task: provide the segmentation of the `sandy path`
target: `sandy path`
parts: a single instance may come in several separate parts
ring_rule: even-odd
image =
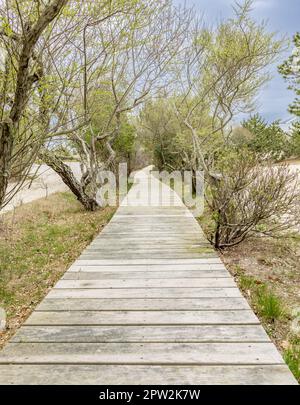
[[[36,174],[37,177],[30,186],[30,182],[27,182],[23,187],[13,198],[8,205],[1,210],[1,214],[8,211],[12,210],[19,205],[27,203],[38,199],[43,198],[50,194],[62,191],[68,190],[68,188],[63,182],[59,176],[50,168],[44,164],[40,166],[34,164],[31,171],[32,174]],[[79,163],[75,162],[69,162],[68,164],[71,168],[75,176],[78,178],[80,177],[80,168]],[[9,189],[13,188],[14,184],[12,184]]]

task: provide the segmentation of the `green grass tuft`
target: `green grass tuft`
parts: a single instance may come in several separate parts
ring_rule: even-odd
[[[244,290],[251,290],[257,287],[257,282],[255,278],[254,277],[248,276],[241,274],[239,279],[239,283],[240,287]]]
[[[256,303],[259,314],[267,320],[274,322],[274,321],[279,319],[284,315],[284,310],[280,300],[271,292],[263,287],[258,290],[257,294]]]

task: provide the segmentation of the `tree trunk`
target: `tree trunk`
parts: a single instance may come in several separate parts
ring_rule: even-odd
[[[77,198],[79,202],[83,205],[86,210],[91,211],[95,211],[99,206],[96,200],[87,195],[79,181],[75,177],[72,171],[67,164],[66,164],[59,158],[54,154],[48,151],[44,150],[39,153],[40,159],[50,167],[60,176],[63,181]]]
[[[8,118],[0,122],[0,210],[3,205],[8,185],[10,174],[10,170],[14,144],[14,132],[20,121],[25,107],[28,102],[29,93],[32,87],[33,83],[39,80],[39,73],[30,74],[30,61],[32,57],[34,48],[43,32],[58,15],[69,0],[54,0],[47,5],[35,24],[29,28],[27,32],[23,34],[20,43],[20,54],[16,63],[17,67],[16,77],[15,92],[13,97],[13,102],[9,113],[7,113]],[[2,110],[5,106],[5,100],[3,103]],[[2,114],[3,117],[3,109]]]
[[[34,82],[39,80],[39,74],[36,72],[30,75],[30,60],[31,60],[34,48],[43,32],[58,15],[69,0],[54,0],[45,7],[43,12],[39,17],[37,21],[22,38],[22,46],[18,62],[18,66],[16,78],[16,87],[13,104],[9,115],[15,125],[18,123],[23,112],[24,108],[28,101],[28,94]]]
[[[218,213],[218,217],[216,225],[215,235],[214,242],[214,247],[217,249],[221,248],[220,247],[221,229],[221,223],[220,221],[221,211],[219,208]]]
[[[13,131],[12,126],[9,120],[6,120],[0,123],[0,210],[4,201],[10,175],[11,158],[13,149]]]
[[[196,180],[196,172],[193,168],[192,170],[192,193],[195,194],[197,193],[197,189],[196,185],[197,187]]]

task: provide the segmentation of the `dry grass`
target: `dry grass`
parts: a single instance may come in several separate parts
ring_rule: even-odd
[[[284,238],[276,239],[261,237],[251,239],[235,247],[222,252],[222,259],[234,277],[271,338],[279,349],[296,378],[300,381],[300,310],[300,235],[288,235]]]
[[[79,256],[82,251],[111,218],[116,209],[110,207],[94,212],[86,212],[70,193],[56,193],[46,199],[42,199],[19,207],[12,213],[7,213],[0,218],[0,307],[4,308],[7,314],[7,329],[0,334],[0,347],[7,340],[24,321],[75,259]]]
[[[277,238],[259,236],[250,239],[234,247],[220,251],[220,255],[226,266],[234,277],[241,290],[271,338],[283,356],[296,378],[300,383],[300,236],[298,232]],[[204,231],[209,234],[213,225],[209,215],[206,210],[199,221]]]
[[[287,235],[286,237],[277,239],[262,237],[254,238],[228,250],[223,251],[222,258],[235,275],[237,270],[241,272],[245,275],[252,276],[261,282],[265,283],[272,289],[273,293],[279,295],[286,305],[291,308],[300,306],[300,235]]]

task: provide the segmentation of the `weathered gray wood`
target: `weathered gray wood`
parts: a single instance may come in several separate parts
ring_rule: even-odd
[[[43,312],[36,311],[29,317],[25,324],[28,325],[116,325],[124,325],[128,324],[137,325],[159,325],[178,324],[178,325],[193,324],[258,324],[259,322],[252,310],[246,311],[68,311],[51,312],[41,311]]]
[[[148,223],[160,223],[170,221],[191,221],[195,222],[193,216],[190,211],[186,211],[184,207],[180,212],[173,211],[160,211],[156,213],[150,213],[153,211],[148,211],[148,213],[144,211],[136,215],[133,210],[131,214],[123,214],[119,209],[110,222],[109,226],[114,223],[123,222],[130,223],[130,219],[133,218],[139,223],[145,224]],[[162,222],[158,221],[162,220]],[[153,210],[153,208],[150,209]]]
[[[166,207],[142,206],[138,207],[138,206],[133,207],[127,206],[123,206],[121,205],[118,210],[116,214],[118,216],[124,216],[124,215],[137,217],[135,216],[144,216],[149,215],[153,216],[164,215],[173,215],[177,214],[179,215],[190,216],[190,212],[186,210],[186,208],[184,205],[171,207],[170,206]]]
[[[226,269],[216,252],[212,250],[197,222],[176,194],[167,186],[142,171],[137,174],[139,180],[131,189],[111,221],[87,248],[37,308],[0,355],[0,383],[17,384],[240,384],[296,384],[295,380]],[[149,178],[154,181],[150,196],[157,206],[150,206],[147,191]],[[162,190],[162,198],[159,202],[159,190]]]
[[[164,246],[156,246],[156,247],[144,245],[142,246],[135,244],[131,245],[127,245],[110,248],[104,244],[104,246],[88,248],[83,251],[81,256],[89,254],[89,255],[93,255],[97,254],[101,257],[106,255],[108,250],[114,255],[124,254],[123,259],[127,254],[129,258],[135,252],[143,256],[148,253],[148,258],[150,254],[155,253],[155,256],[164,254],[168,256],[172,248],[178,257],[187,254],[191,254],[206,255],[203,257],[213,257],[214,253],[211,249],[205,246],[195,246],[187,245],[185,246],[171,245],[163,247]]]
[[[235,283],[233,279],[228,277],[226,278],[196,278],[162,279],[127,279],[123,277],[119,279],[85,280],[60,280],[55,286],[55,288],[68,288],[66,289],[75,288],[87,289],[110,288],[179,288],[214,287],[235,287]]]
[[[189,366],[181,365],[171,366],[115,365],[54,365],[50,364],[36,365],[22,365],[10,365],[0,368],[0,384],[15,384],[16,381],[23,385],[38,384],[57,385],[66,384],[78,385],[82,384],[87,385],[130,385],[134,384],[139,385],[207,385],[237,385],[241,384],[262,385],[297,385],[297,383],[288,369],[286,365],[242,366]]]
[[[111,249],[114,251],[120,251],[125,249],[129,249],[131,251],[136,250],[146,251],[144,250],[157,251],[157,250],[164,251],[169,251],[173,249],[177,251],[183,252],[190,251],[190,249],[198,250],[201,251],[202,247],[204,251],[210,251],[212,254],[211,246],[195,242],[188,242],[184,243],[180,242],[176,243],[177,242],[170,242],[166,243],[164,242],[142,243],[140,240],[139,242],[123,243],[119,242],[117,247],[111,248],[111,243],[99,243],[88,246],[85,250],[85,252],[97,252],[101,251],[105,249]]]
[[[243,297],[238,289],[239,288],[167,288],[161,289],[161,288],[117,289],[57,289],[53,288],[47,296],[47,298],[197,298],[214,297],[218,298],[229,297]]]
[[[160,326],[129,326],[127,325],[117,326],[28,326],[24,325],[13,338],[12,342],[34,343],[53,342],[94,343],[117,342],[236,342],[269,342],[270,340],[263,328],[259,325],[200,325],[194,326],[182,325],[170,326],[166,325]]]
[[[189,232],[185,232],[184,229],[178,229],[174,223],[174,227],[167,226],[161,227],[138,227],[132,228],[132,236],[142,234],[147,237],[147,233],[151,233],[153,235],[159,235],[170,234],[171,231],[173,235],[191,235],[194,231],[194,234],[197,230],[195,226],[194,229],[189,230]],[[120,229],[119,225],[115,224],[114,226],[106,230],[106,232],[110,232],[114,233],[115,232],[121,235],[128,232],[128,226],[124,226]]]
[[[126,237],[113,237],[110,233],[106,233],[103,237],[94,239],[90,246],[105,245],[111,245],[112,241],[117,238],[119,243],[123,245],[128,244],[128,245],[141,243],[146,246],[151,245],[155,245],[155,243],[162,243],[166,246],[172,245],[174,244],[179,245],[191,243],[192,244],[197,244],[206,246],[210,246],[208,242],[201,237],[197,236],[189,237],[181,235],[173,235],[157,236],[150,233],[139,236],[135,236],[130,233]]]
[[[73,364],[79,363],[90,364],[191,364],[199,365],[215,364],[283,364],[283,360],[272,343],[133,343],[127,342],[125,343],[58,343],[54,344],[50,343],[9,343],[3,350],[0,359],[0,364],[56,363]]]
[[[160,258],[168,260],[169,259],[176,258],[181,259],[185,259],[188,257],[192,257],[199,258],[197,257],[201,256],[204,258],[208,258],[213,257],[213,254],[207,254],[209,253],[204,254],[194,253],[174,253],[172,256],[172,253],[165,253],[159,252],[155,253],[153,252],[149,253],[151,252],[138,253],[140,252],[132,253],[127,253],[126,256],[121,252],[117,253],[115,253],[114,256],[116,259],[120,258],[124,258],[124,255],[129,261],[131,258],[138,257],[136,256],[141,257],[141,260],[148,258],[150,256],[155,256],[156,258]],[[83,254],[80,256],[80,260],[92,260],[100,256],[105,259],[109,259],[110,255],[107,251],[100,254]]]
[[[173,237],[180,237],[184,238],[195,237],[195,232],[191,232],[175,231],[170,232],[170,229],[166,230],[149,230],[145,231],[144,229],[139,229],[129,228],[131,229],[126,228],[122,230],[116,231],[118,230],[105,230],[105,227],[103,231],[103,236],[117,239],[126,238],[126,236],[130,236],[135,239],[140,237],[143,238],[147,238],[148,236],[151,238],[155,238],[155,237],[159,238],[163,237],[163,238],[172,236]]]
[[[183,234],[158,234],[160,235],[149,233],[142,233],[138,235],[134,235],[130,232],[125,233],[121,234],[106,232],[108,233],[101,233],[101,237],[96,238],[91,244],[92,245],[100,243],[105,243],[110,244],[117,240],[118,242],[132,244],[130,243],[142,242],[146,244],[148,243],[150,244],[155,242],[160,243],[172,244],[173,243],[182,243],[184,244],[189,242],[192,243],[204,243],[202,237],[198,235],[192,235],[188,236]]]
[[[200,278],[211,278],[213,281],[216,277],[219,278],[230,278],[229,273],[225,270],[215,270],[175,271],[168,271],[164,272],[154,271],[109,271],[84,271],[82,270],[77,272],[71,271],[73,272],[67,271],[62,278],[64,280],[94,280],[117,279],[121,280],[124,279],[128,280],[135,279],[176,279],[190,279],[194,280]]]
[[[158,299],[144,298],[135,299],[131,298],[125,299],[116,298],[116,299],[111,298],[103,299],[57,298],[52,299],[48,298],[44,299],[37,307],[37,311],[74,311],[85,310],[89,311],[122,310],[124,311],[129,310],[200,310],[241,310],[250,309],[249,305],[244,298],[218,298],[213,297],[209,298],[190,298],[186,299],[182,298],[162,298]]]
[[[201,248],[204,251],[213,253],[210,245],[194,242],[188,242],[184,243],[180,242],[167,242],[169,243],[162,242],[144,243],[140,241],[139,242],[123,243],[119,242],[117,247],[112,248],[110,243],[96,243],[89,246],[83,252],[99,252],[103,250],[110,249],[113,251],[123,251],[124,249],[128,249],[131,251],[147,251],[145,250],[154,251],[168,251],[173,250],[181,252],[191,251],[193,249],[201,252]]]
[[[165,258],[158,259],[154,258],[142,259],[143,258],[135,259],[116,259],[112,258],[108,259],[95,259],[91,260],[81,259],[80,258],[76,261],[77,265],[109,265],[119,266],[126,265],[126,266],[133,265],[154,265],[152,264],[160,265],[163,270],[164,265],[177,264],[185,265],[188,264],[201,264],[205,265],[210,264],[223,264],[219,257],[215,256],[216,257],[211,258],[175,259],[163,259]]]
[[[96,265],[98,264],[83,265],[77,264],[77,260],[69,269],[66,273],[73,272],[90,272],[98,271],[120,272],[133,271],[146,272],[151,275],[154,272],[163,273],[168,271],[169,272],[174,273],[178,271],[182,271],[188,274],[192,271],[203,271],[224,270],[229,277],[229,274],[227,270],[224,265],[220,263],[214,264],[176,264],[168,265],[166,264],[162,266],[157,264],[125,265]]]

